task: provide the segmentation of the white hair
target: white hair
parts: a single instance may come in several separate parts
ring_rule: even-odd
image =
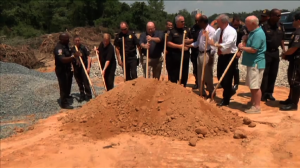
[[[216,19],[217,20],[219,20],[220,19],[222,23],[229,23],[230,21],[228,15],[224,14],[219,15]]]
[[[181,15],[177,15],[175,18],[175,23],[177,23],[180,17],[184,17]]]

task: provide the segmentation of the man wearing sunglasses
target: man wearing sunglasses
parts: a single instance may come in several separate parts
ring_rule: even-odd
[[[114,43],[116,49],[116,53],[118,62],[119,65],[123,67],[123,48],[122,37],[124,37],[125,51],[126,73],[126,81],[136,79],[137,77],[137,70],[138,62],[136,49],[138,48],[140,54],[141,56],[140,46],[139,42],[134,32],[129,30],[128,24],[125,22],[121,22],[120,25],[121,32],[118,33],[115,38]]]
[[[198,85],[197,68],[197,59],[199,52],[199,50],[200,49],[192,47],[194,48],[191,48],[191,60],[193,67],[193,73],[195,77],[195,84],[193,88],[193,89],[197,89],[199,85]],[[196,42],[198,38],[199,33],[201,29],[198,24],[198,20],[200,19],[201,15],[200,13],[199,13],[195,15],[195,25],[192,26],[190,30],[190,32],[194,42]]]
[[[287,60],[289,61],[288,72],[288,81],[290,86],[290,90],[289,94],[288,99],[284,101],[280,101],[280,105],[281,104],[285,106],[280,107],[280,110],[287,111],[293,110],[297,110],[298,106],[297,106],[299,101],[300,91],[300,38],[300,12],[297,12],[294,16],[293,27],[295,27],[296,31],[292,34],[292,38],[289,42],[289,48],[286,52],[282,54],[282,58]]]
[[[273,94],[275,84],[278,71],[280,58],[279,57],[279,46],[281,46],[282,50],[282,52],[285,52],[284,40],[285,32],[283,25],[279,22],[281,15],[281,11],[277,9],[272,9],[270,12],[270,19],[261,26],[265,33],[266,37],[267,46],[267,50],[265,54],[266,61],[266,65],[261,86],[262,96],[261,100],[263,101],[272,100],[270,101],[275,101],[275,99],[272,94]]]
[[[175,18],[175,25],[174,29],[171,30],[167,40],[167,46],[171,48],[170,49],[171,67],[170,66],[171,75],[169,76],[169,80],[173,83],[177,83],[180,79],[179,80],[180,76],[181,58],[182,45],[184,33],[185,33],[185,42],[184,51],[183,62],[181,83],[185,88],[187,83],[189,70],[189,57],[190,59],[189,47],[186,46],[190,44],[194,41],[193,40],[190,33],[188,28],[185,27],[185,20],[183,16],[179,15],[178,14]]]

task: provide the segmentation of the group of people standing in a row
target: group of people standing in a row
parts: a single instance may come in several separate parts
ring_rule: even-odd
[[[270,11],[265,10],[262,14],[261,24],[256,16],[250,16],[246,18],[245,26],[242,26],[240,20],[235,16],[230,24],[228,15],[223,14],[218,16],[217,21],[219,27],[216,31],[209,23],[207,16],[199,14],[195,16],[195,25],[190,28],[186,28],[184,17],[180,15],[175,17],[175,25],[170,21],[166,21],[166,29],[164,32],[156,30],[154,22],[148,22],[146,26],[146,32],[142,33],[139,40],[137,38],[134,32],[129,30],[129,25],[125,22],[121,22],[120,27],[121,31],[115,37],[114,43],[115,49],[110,42],[110,34],[104,34],[103,40],[97,49],[99,56],[107,90],[114,88],[114,79],[117,62],[121,67],[125,63],[126,80],[131,80],[137,78],[137,66],[141,63],[143,68],[144,76],[146,75],[147,48],[149,53],[148,62],[148,73],[155,78],[160,79],[164,57],[162,54],[166,46],[166,55],[165,60],[168,76],[168,80],[174,83],[180,82],[185,87],[187,83],[189,70],[189,62],[190,58],[193,65],[196,82],[194,89],[203,88],[202,96],[207,97],[211,97],[214,89],[213,82],[213,71],[214,57],[217,52],[218,56],[217,69],[217,76],[219,80],[234,56],[234,60],[226,72],[221,84],[223,91],[223,99],[218,105],[220,106],[229,105],[230,99],[236,92],[238,88],[239,81],[238,58],[243,55],[242,64],[247,66],[246,84],[250,87],[252,97],[249,103],[249,108],[244,111],[247,113],[260,113],[260,101],[275,100],[272,94],[278,70],[279,60],[279,46],[281,46],[283,51],[283,56],[291,61],[290,66],[296,59],[296,55],[300,56],[299,41],[299,28],[300,22],[299,14],[296,14],[294,24],[297,30],[291,40],[289,50],[286,51],[284,47],[284,28],[279,22],[281,12],[277,8]],[[87,99],[91,99],[91,92],[85,75],[80,70],[76,70],[76,66],[80,65],[77,57],[81,56],[85,62],[85,66],[89,72],[91,62],[88,49],[81,44],[79,37],[74,38],[75,45],[79,48],[80,52],[68,48],[69,38],[67,34],[61,34],[60,41],[57,45],[54,51],[56,63],[56,71],[59,82],[62,102],[62,107],[69,108],[67,99],[70,94],[71,62],[73,62],[74,68],[74,74],[80,89],[81,100]],[[289,77],[289,81],[291,85],[291,92],[288,99],[279,103],[284,105],[281,110],[296,110],[299,97],[299,90],[296,86],[296,80],[300,79],[298,71],[298,64],[292,64],[297,66],[289,67],[289,74],[294,75]],[[203,87],[200,87],[202,77],[202,66],[205,66],[204,81],[209,94],[207,95]],[[182,69],[180,74],[181,59],[183,59]],[[137,50],[141,57],[137,58]],[[125,62],[123,59],[123,53],[125,53]],[[81,74],[81,76],[76,78],[76,74]],[[184,47],[183,58],[181,58],[183,49]],[[234,78],[234,85],[231,84]],[[122,40],[124,37],[124,47]],[[298,95],[298,99],[294,98]]]

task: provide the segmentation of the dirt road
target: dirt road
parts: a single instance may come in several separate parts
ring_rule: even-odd
[[[262,108],[263,112],[259,115],[246,115],[243,111],[243,106],[249,99],[249,90],[246,86],[241,85],[230,106],[223,109],[236,112],[241,116],[246,116],[255,121],[257,127],[251,128],[245,125],[238,128],[244,131],[248,137],[247,139],[233,139],[233,132],[228,135],[215,137],[211,137],[200,140],[195,147],[189,146],[187,141],[179,141],[172,138],[168,138],[159,136],[148,136],[136,133],[124,133],[108,139],[94,141],[74,130],[74,134],[65,134],[61,126],[61,117],[65,115],[64,110],[59,114],[40,121],[32,130],[6,139],[1,140],[1,167],[81,167],[243,167],[300,167],[300,129],[300,115],[299,110],[296,112],[280,112],[278,109],[278,102],[273,102],[269,104],[263,104]],[[276,87],[274,96],[278,99],[284,100],[288,93],[288,89]],[[189,86],[195,82],[192,76],[189,79]],[[116,82],[122,84],[122,79],[117,77]],[[222,89],[218,89],[217,95],[221,95]]]

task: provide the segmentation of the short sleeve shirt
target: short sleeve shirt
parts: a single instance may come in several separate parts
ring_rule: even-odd
[[[250,47],[257,50],[257,53],[249,53],[245,51],[243,53],[242,64],[246,66],[253,67],[255,67],[257,64],[258,69],[264,69],[265,67],[265,60],[266,42],[266,37],[264,32],[261,27],[258,28],[250,32],[249,35],[247,42],[246,47]]]

